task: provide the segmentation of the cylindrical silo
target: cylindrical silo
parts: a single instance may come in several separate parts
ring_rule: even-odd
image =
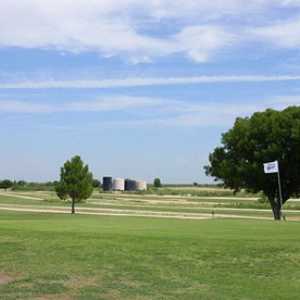
[[[115,180],[114,178],[112,185],[112,189],[115,191],[124,191],[125,189],[125,180],[122,178],[116,178]]]
[[[103,177],[103,184],[102,182],[103,191],[112,191],[112,177]]]
[[[142,191],[147,190],[147,185],[146,181],[144,181],[138,180],[140,181],[136,181],[136,188],[138,191]]]
[[[136,181],[131,179],[126,179],[125,182],[125,190],[128,191],[136,191]]]

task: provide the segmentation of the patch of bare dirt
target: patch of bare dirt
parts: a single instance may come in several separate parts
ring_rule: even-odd
[[[78,289],[83,288],[87,286],[98,286],[99,284],[99,278],[97,277],[74,277],[67,281],[65,285],[70,288],[74,289]]]
[[[4,285],[12,282],[16,279],[4,273],[0,273],[0,285]]]
[[[34,299],[36,300],[71,300],[75,299],[69,296],[70,295],[61,294],[57,294],[55,295],[47,295],[41,296],[37,298]]]
[[[106,300],[117,300],[122,299],[122,298],[119,291],[115,290],[111,290],[107,292],[102,294],[101,297]]]

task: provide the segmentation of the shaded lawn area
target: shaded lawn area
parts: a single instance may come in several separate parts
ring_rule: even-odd
[[[146,218],[43,214],[0,212],[0,299],[162,299],[297,299],[300,292],[300,241],[299,237],[300,223],[280,223],[264,221],[226,220],[206,220],[202,221],[153,219]]]

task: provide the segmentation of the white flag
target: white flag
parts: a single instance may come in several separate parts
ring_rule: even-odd
[[[264,173],[268,174],[271,173],[277,173],[279,172],[279,168],[278,161],[273,161],[275,162],[264,163]]]

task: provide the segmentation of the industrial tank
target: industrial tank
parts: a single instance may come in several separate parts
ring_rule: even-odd
[[[112,177],[103,177],[103,184],[102,182],[103,191],[112,191]]]
[[[138,180],[140,181],[136,181],[136,190],[141,191],[147,190],[147,185],[146,181],[144,181]]]
[[[126,179],[125,182],[125,190],[128,191],[136,191],[137,187],[136,181],[131,179]]]
[[[114,178],[112,185],[112,189],[115,191],[124,191],[125,189],[125,180],[122,178],[116,178],[115,180]]]

